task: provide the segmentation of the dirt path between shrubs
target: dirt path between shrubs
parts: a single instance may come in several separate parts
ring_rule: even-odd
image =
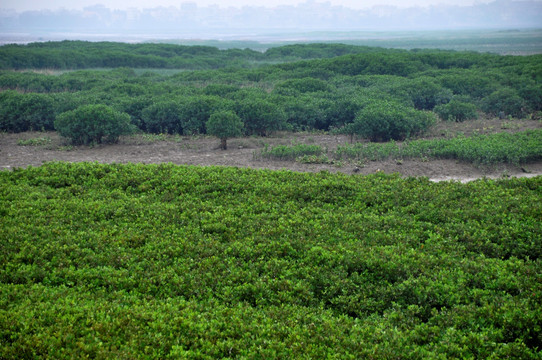
[[[211,137],[192,137],[140,135],[121,138],[118,144],[76,147],[67,145],[63,139],[53,132],[44,133],[29,132],[18,134],[0,133],[0,169],[12,169],[18,167],[37,166],[50,161],[117,163],[169,163],[207,166],[214,165],[223,166],[246,167],[260,169],[287,170],[303,172],[318,172],[324,170],[349,174],[369,174],[381,171],[387,173],[399,173],[404,176],[424,176],[436,181],[447,180],[467,181],[485,177],[489,178],[520,177],[542,175],[542,161],[523,166],[501,165],[490,167],[481,167],[453,160],[395,160],[359,162],[343,161],[337,164],[305,164],[293,161],[262,160],[253,156],[267,144],[272,146],[280,144],[287,145],[294,143],[317,144],[332,150],[348,141],[346,136],[311,134],[280,134],[266,138],[241,138],[228,140],[228,150],[218,150],[219,140]],[[28,142],[32,145],[20,145]]]

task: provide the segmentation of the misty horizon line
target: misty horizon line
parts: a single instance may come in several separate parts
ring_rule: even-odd
[[[133,31],[154,32],[212,31],[217,29],[244,30],[267,30],[330,31],[431,30],[494,28],[498,29],[521,28],[542,28],[542,2],[534,0],[497,0],[487,3],[479,3],[468,6],[442,4],[425,7],[417,6],[402,8],[392,5],[375,6],[361,10],[354,9],[341,5],[333,5],[329,2],[309,1],[300,4],[269,7],[260,6],[224,7],[217,5],[198,6],[196,3],[186,2],[170,7],[158,6],[153,8],[120,10],[109,8],[101,4],[86,7],[82,10],[35,10],[18,12],[13,10],[0,9],[0,31],[5,32],[21,31],[76,32],[129,32]]]
[[[396,5],[385,4],[371,5],[360,8],[356,8],[340,4],[335,5],[327,1],[309,0],[295,4],[280,4],[271,6],[265,5],[244,5],[240,6],[215,4],[199,5],[195,2],[189,1],[180,2],[177,6],[173,5],[166,6],[162,5],[152,6],[135,6],[124,8],[117,8],[113,6],[106,6],[98,1],[94,4],[79,8],[70,8],[62,6],[55,8],[43,8],[28,10],[17,10],[14,8],[0,6],[0,14],[13,13],[20,14],[28,12],[42,12],[46,11],[55,12],[63,11],[74,12],[90,11],[102,8],[114,12],[122,12],[137,11],[144,12],[149,10],[162,9],[173,9],[190,11],[194,9],[218,9],[223,10],[234,9],[241,10],[244,8],[266,9],[271,10],[279,8],[287,8],[322,7],[338,9],[344,9],[357,12],[361,12],[375,9],[391,9],[398,10],[444,8],[467,8],[491,5],[497,3],[513,3],[517,4],[524,3],[535,3],[542,7],[542,0],[494,0],[487,2],[474,3],[470,5],[452,4],[441,3],[422,5],[413,5],[404,7]]]
[[[295,8],[308,6],[321,5],[331,8],[342,8],[355,11],[359,11],[370,10],[376,8],[383,8],[406,9],[419,8],[423,9],[435,7],[455,7],[462,8],[480,5],[485,5],[498,2],[512,2],[516,3],[525,2],[537,2],[542,3],[542,0],[497,0],[481,3],[475,3],[470,5],[450,4],[442,3],[422,5],[413,5],[404,7],[395,5],[385,4],[371,5],[360,8],[356,8],[340,4],[335,5],[327,1],[308,0],[295,4],[279,4],[270,6],[268,5],[241,5],[243,6],[228,5],[224,6],[218,3],[203,5],[199,5],[195,2],[189,1],[180,2],[179,5],[172,5],[166,6],[162,5],[152,6],[135,6],[120,8],[112,6],[107,6],[103,4],[99,0],[95,3],[81,8],[71,8],[63,6],[52,8],[43,7],[43,8],[28,10],[20,10],[10,7],[0,7],[0,12],[5,11],[20,13],[29,12],[33,12],[50,11],[54,12],[59,11],[72,11],[76,12],[92,10],[100,8],[104,8],[114,11],[128,11],[132,10],[143,11],[157,9],[167,9],[171,8],[176,9],[213,8],[217,8],[225,10],[231,8],[237,9],[250,8],[255,8],[274,9],[284,7],[293,7]]]

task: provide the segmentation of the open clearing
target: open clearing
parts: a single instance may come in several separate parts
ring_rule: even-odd
[[[199,165],[203,166],[214,165],[274,169],[284,169],[303,172],[316,172],[324,170],[352,174],[369,174],[381,171],[388,173],[399,173],[405,176],[425,176],[433,180],[454,180],[467,181],[483,177],[494,178],[513,176],[517,177],[542,175],[542,161],[519,166],[505,164],[489,167],[451,160],[436,159],[388,160],[384,161],[350,162],[343,161],[337,164],[306,164],[293,161],[274,161],[258,159],[253,155],[266,145],[288,145],[294,143],[316,144],[331,150],[349,141],[347,136],[340,135],[297,133],[280,133],[266,138],[248,137],[228,140],[228,150],[218,150],[219,141],[215,138],[206,136],[194,137],[144,134],[122,137],[118,144],[93,146],[70,146],[54,132],[28,132],[16,134],[0,133],[0,168],[9,169],[18,167],[37,166],[49,161],[67,161],[71,162],[96,161],[102,163],[166,163]],[[468,136],[475,133],[484,134],[506,131],[510,132],[541,128],[542,122],[533,120],[516,120],[483,119],[461,123],[440,122],[425,137],[432,138],[455,135],[460,133]],[[20,142],[29,139],[42,139],[39,144],[32,146],[20,146]]]

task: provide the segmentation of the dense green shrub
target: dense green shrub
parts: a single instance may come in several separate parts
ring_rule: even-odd
[[[403,96],[411,101],[415,109],[422,110],[432,110],[435,106],[449,102],[452,97],[452,92],[448,89],[443,88],[437,81],[431,78],[421,77],[401,84],[393,88],[391,92],[395,95],[400,97]]]
[[[27,126],[21,121],[19,121],[19,105],[18,105],[21,95],[16,92],[11,90],[0,92],[0,130],[5,131],[19,132],[28,130]]]
[[[339,92],[333,97],[322,103],[325,114],[325,122],[316,122],[316,129],[327,130],[333,128],[338,128],[354,121],[359,111],[362,109],[374,99],[379,97],[380,93],[372,93],[364,91],[355,91],[354,93],[344,92],[346,93]]]
[[[529,111],[538,111],[542,110],[542,85],[528,85],[519,90],[519,94],[526,102]]]
[[[19,118],[17,123],[22,123],[26,125],[28,130],[54,130],[55,112],[53,99],[47,94],[43,94],[29,93],[22,96],[18,105],[19,107]]]
[[[310,95],[301,95],[299,96],[290,96],[281,98],[279,104],[283,108],[286,115],[286,120],[289,126],[294,130],[309,130],[322,127],[327,121],[328,118],[325,111],[326,104],[326,100]]]
[[[146,130],[146,126],[143,115],[144,110],[154,104],[151,96],[139,96],[137,97],[124,97],[116,99],[115,103],[113,106],[116,110],[121,112],[126,113],[130,116],[131,120],[131,124],[140,129],[144,131]]]
[[[472,97],[474,99],[480,99],[494,92],[499,86],[498,82],[488,75],[482,73],[478,70],[464,69],[449,69],[451,70],[443,71],[438,73],[438,79],[444,87],[449,89],[456,95],[460,95]]]
[[[130,118],[128,114],[118,112],[108,106],[102,105],[86,105],[70,111],[60,114],[55,121],[55,127],[60,135],[70,139],[73,144],[78,145],[85,145],[93,143],[112,143],[117,141],[120,135],[131,133]]]
[[[226,151],[227,147],[227,139],[230,138],[239,136],[243,135],[244,125],[241,119],[232,111],[228,111],[224,111],[216,112],[211,115],[206,123],[207,134],[213,135],[221,139],[221,148]]]
[[[141,117],[145,131],[152,133],[157,133],[182,134],[183,132],[180,114],[181,110],[178,101],[164,100],[153,104],[142,110]]]
[[[272,47],[266,50],[265,55],[266,58],[275,60],[284,58],[297,60],[298,59],[305,59],[328,58],[354,53],[361,53],[371,51],[371,48],[362,46],[357,46],[341,44],[335,44],[315,43],[313,44],[295,44],[276,47]]]
[[[286,115],[282,109],[275,104],[267,100],[255,97],[248,97],[236,103],[236,112],[245,124],[246,133],[249,135],[255,135],[266,136],[285,127],[286,121]]]
[[[353,123],[349,124],[345,127],[344,132],[358,136],[368,138],[372,141],[402,140],[416,134],[421,133],[435,122],[435,118],[428,112],[418,111],[393,101],[377,100],[364,107],[359,113]]]
[[[491,93],[490,95],[483,99],[481,109],[488,114],[497,115],[503,112],[507,117],[508,115],[521,118],[525,115],[526,105],[524,99],[520,97],[517,91],[511,88],[504,88]]]
[[[36,131],[47,130],[53,130],[55,117],[55,108],[53,100],[51,96],[47,94],[40,94],[34,93],[22,94],[9,90],[0,92],[0,130],[12,132],[20,132],[32,130]]]
[[[223,97],[231,93],[238,91],[239,89],[237,86],[225,84],[209,84],[202,90],[205,95],[223,96],[221,97]]]
[[[61,82],[59,78],[53,76],[31,72],[22,72],[2,71],[0,74],[0,88],[3,89],[20,90],[18,91],[24,90],[24,92],[34,92],[41,93],[57,91],[62,88],[60,84]]]
[[[328,83],[324,81],[319,79],[309,78],[303,78],[301,79],[293,79],[287,80],[277,85],[274,90],[276,92],[289,94],[288,90],[293,91],[294,94],[299,93],[309,93],[322,91],[326,91],[330,90]]]
[[[50,96],[52,97],[54,105],[54,111],[57,116],[65,112],[77,109],[80,106],[93,104],[95,99],[90,96],[86,96],[81,92],[60,92],[58,93],[52,93]]]
[[[228,110],[233,110],[234,106],[232,102],[226,100],[215,96],[192,96],[179,99],[178,104],[178,114],[182,129],[182,134],[192,135],[205,133],[205,124],[211,115],[211,113]]]
[[[447,121],[451,121],[462,122],[466,120],[470,120],[475,119],[478,117],[476,105],[468,102],[463,101],[459,99],[453,99],[448,103],[439,105],[435,107],[434,112],[439,115],[440,118]]]

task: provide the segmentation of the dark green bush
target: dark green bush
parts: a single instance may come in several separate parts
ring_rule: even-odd
[[[519,90],[519,95],[526,101],[529,111],[538,111],[542,110],[542,85],[529,85]]]
[[[73,144],[78,145],[85,145],[93,143],[112,143],[118,141],[119,136],[125,134],[129,133],[132,129],[130,125],[130,115],[116,111],[110,107],[103,105],[85,105],[74,110],[60,114],[55,121],[55,128],[61,135],[70,139]]]
[[[18,103],[21,95],[16,92],[11,90],[0,92],[0,130],[4,131],[19,132],[27,130],[24,124],[19,124],[18,118],[19,108]]]
[[[57,116],[65,112],[77,109],[79,107],[84,105],[88,105],[93,103],[93,97],[83,95],[81,92],[60,92],[51,94],[53,100],[55,112]]]
[[[146,131],[152,133],[156,133],[183,134],[180,114],[180,109],[179,104],[175,101],[166,101],[168,100],[158,102],[144,109],[141,116],[142,117],[143,125]]]
[[[323,123],[316,122],[316,128],[326,130],[328,130],[333,127],[338,128],[354,121],[358,112],[375,98],[377,98],[380,94],[363,91],[357,91],[354,93],[338,93],[333,97],[323,103],[323,108],[325,112],[325,122]]]
[[[480,99],[490,94],[498,88],[499,84],[488,75],[482,73],[478,70],[466,69],[452,69],[439,72],[438,78],[442,85],[452,91],[456,95],[460,95],[469,96],[475,99]]]
[[[421,133],[428,129],[435,121],[435,117],[430,113],[413,109],[393,101],[377,100],[369,104],[359,112],[353,123],[347,125],[345,131],[347,133],[370,139],[372,141],[402,140],[413,135]]]
[[[211,115],[206,123],[207,134],[213,135],[221,139],[221,148],[226,151],[227,145],[227,139],[230,138],[240,136],[243,134],[244,125],[241,119],[232,111],[219,111],[221,112],[216,112]]]
[[[297,93],[308,93],[322,91],[329,91],[330,89],[328,83],[322,80],[313,78],[304,78],[300,79],[293,79],[287,80],[280,84],[275,88],[276,91],[285,90],[292,90]]]
[[[14,132],[20,132],[32,130],[36,131],[45,130],[54,130],[54,125],[55,113],[53,100],[50,95],[34,93],[22,94],[9,90],[0,93],[0,130]]]
[[[320,125],[326,123],[327,118],[324,109],[326,101],[310,95],[303,95],[299,96],[283,97],[280,105],[285,111],[288,124],[290,126],[295,130],[310,130],[316,128]]]
[[[392,91],[392,94],[405,97],[411,101],[415,108],[419,110],[431,110],[436,106],[448,102],[452,97],[452,91],[444,88],[433,79],[425,77],[421,77],[407,82],[395,87]]]
[[[202,92],[206,95],[225,96],[231,93],[235,92],[239,90],[239,87],[231,85],[223,84],[208,84],[203,90],[202,88]]]
[[[521,97],[515,89],[509,88],[503,88],[492,93],[483,99],[481,107],[484,112],[493,115],[497,115],[501,113],[515,117],[521,118],[525,116],[526,106],[525,100]]]
[[[466,120],[470,120],[475,119],[478,117],[476,105],[466,102],[459,100],[453,99],[448,103],[439,105],[435,107],[434,112],[439,115],[440,118],[447,121],[451,121],[462,122]]]
[[[266,136],[275,131],[283,128],[286,123],[286,114],[280,107],[270,101],[254,97],[249,97],[236,104],[236,112],[245,124],[246,133],[250,135],[255,135]]]
[[[233,110],[233,104],[230,102],[216,96],[203,96],[193,96],[181,98],[178,103],[178,114],[182,128],[182,133],[188,135],[202,134],[205,133],[205,124],[211,115],[212,113],[227,110]]]
[[[116,100],[114,107],[118,111],[126,113],[130,116],[132,125],[133,125],[142,130],[146,130],[145,125],[143,118],[143,112],[146,108],[150,107],[153,103],[152,98],[148,96],[144,96],[132,97],[125,96]]]

